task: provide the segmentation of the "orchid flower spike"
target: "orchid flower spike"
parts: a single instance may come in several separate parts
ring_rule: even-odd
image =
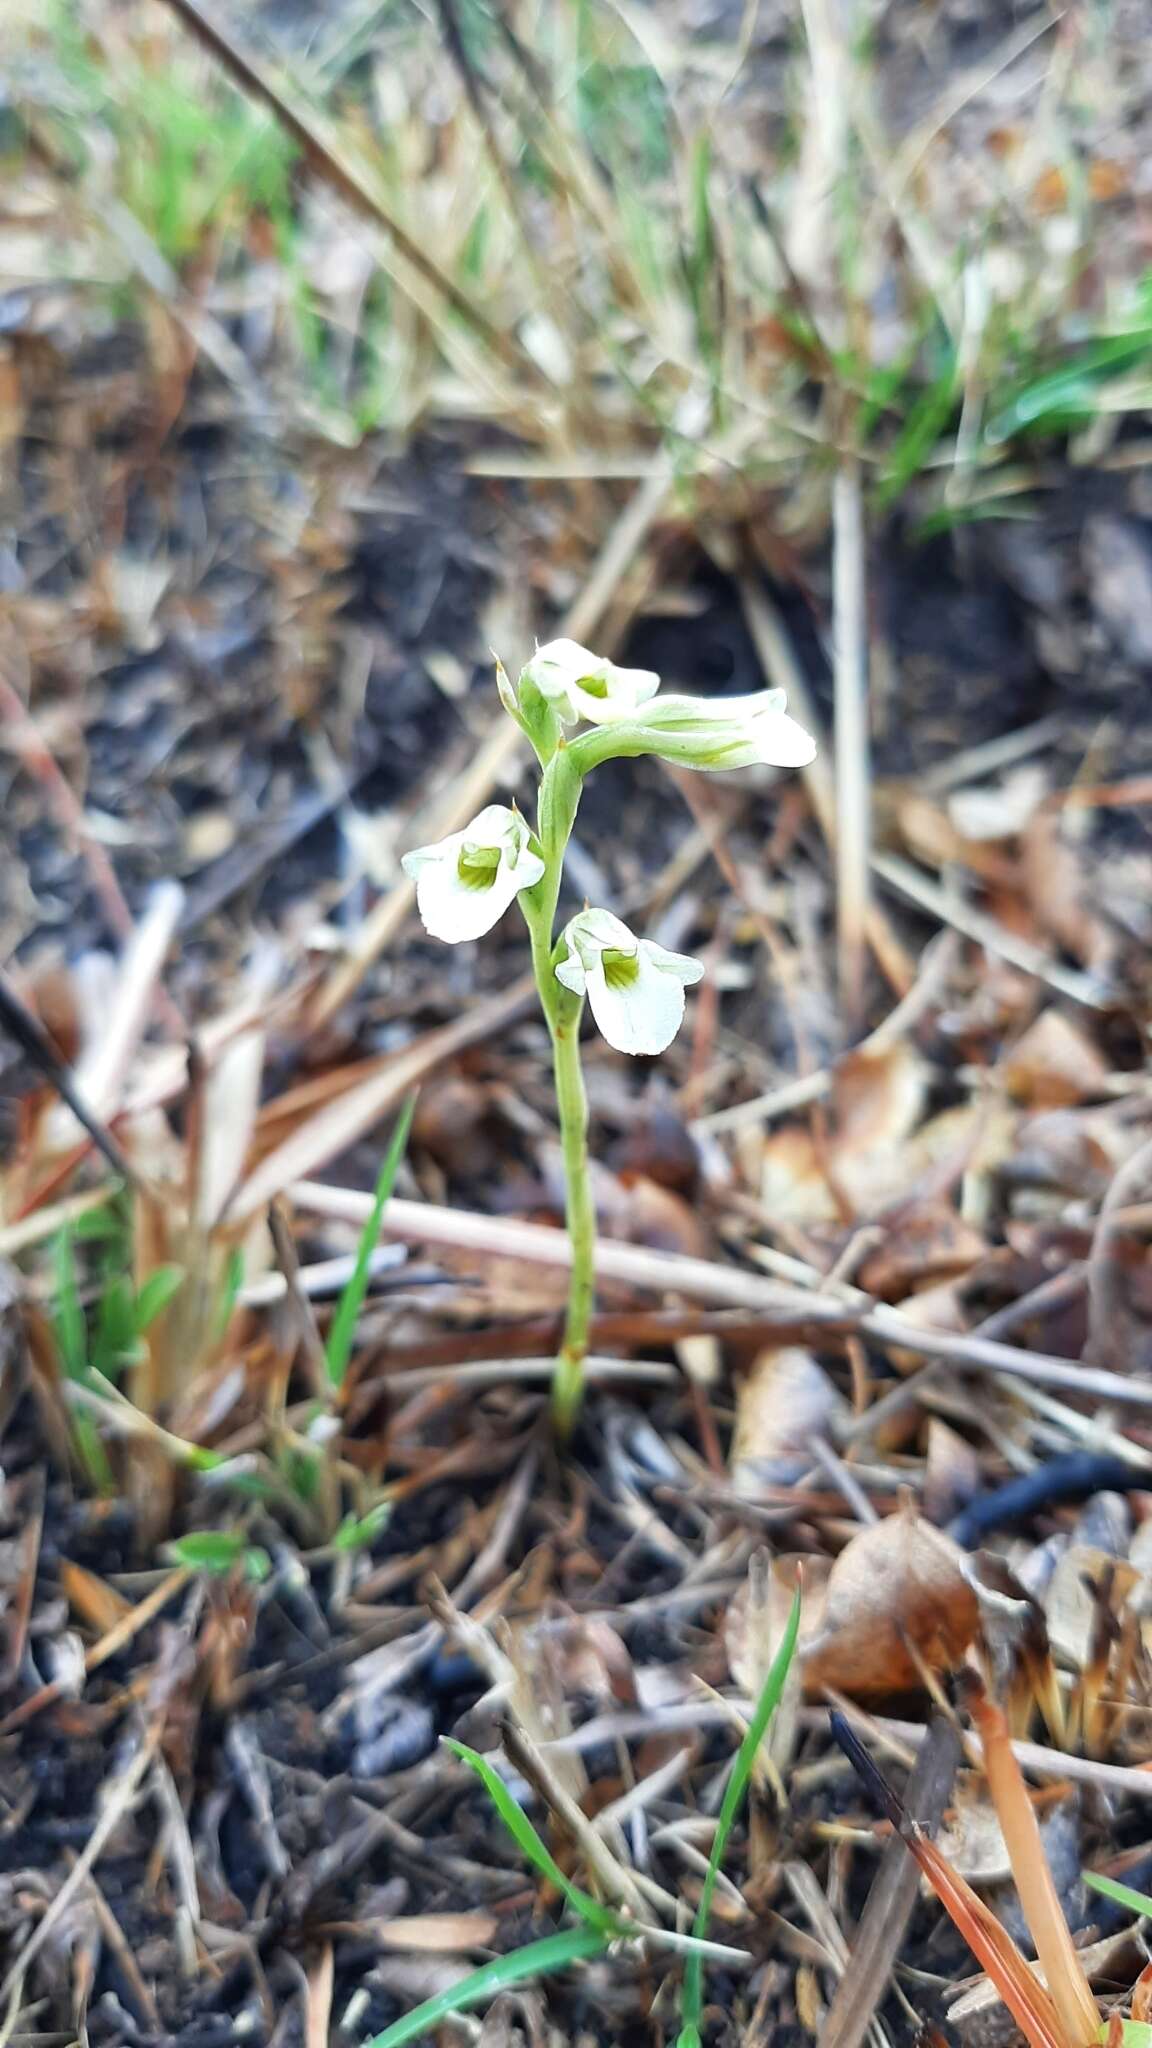
[[[402,859],[403,870],[416,881],[417,907],[428,934],[450,944],[477,939],[493,927],[520,891],[538,883],[546,871],[543,859],[531,849],[529,826],[519,813],[504,805],[489,805],[463,830],[437,843],[408,852]]]
[[[704,972],[701,962],[634,935],[620,919],[604,909],[586,909],[571,919],[560,938],[567,955],[554,966],[558,981],[578,996],[586,995],[601,1033],[615,1049],[634,1055],[655,1055],[665,1050],[678,1031],[685,1011],[685,986],[699,982]]]
[[[597,656],[574,641],[561,638],[540,647],[522,672],[521,682],[530,681],[551,704],[562,722],[572,724],[583,718],[597,725],[637,716],[638,709],[659,690],[660,676],[649,670],[619,667],[605,657]]]

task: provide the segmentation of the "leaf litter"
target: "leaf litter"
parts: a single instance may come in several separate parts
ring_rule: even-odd
[[[15,460],[4,545],[5,986],[35,1028],[3,1046],[0,1943],[6,2037],[108,2044],[367,2040],[481,1966],[549,1942],[565,1972],[488,2006],[484,2039],[619,2038],[637,2025],[799,2029],[821,2040],[911,2039],[910,2008],[987,2040],[989,1986],[952,1996],[972,1962],[886,1842],[828,1742],[834,1699],[925,1826],[1019,1942],[1002,1823],[956,1679],[974,1667],[1004,1706],[1061,1898],[1093,1979],[1140,2017],[1145,1932],[1080,1889],[1082,1864],[1148,1884],[1146,1730],[1152,1695],[1148,1217],[1147,503],[1121,438],[1062,465],[1030,524],[920,547],[889,526],[867,562],[874,634],[876,885],[868,895],[865,1040],[853,1044],[834,993],[829,791],[779,792],[754,774],[715,812],[645,764],[588,807],[580,851],[620,903],[711,962],[690,1037],[662,1069],[591,1068],[603,1251],[588,1421],[564,1467],[541,1432],[563,1254],[545,1050],[513,941],[445,966],[407,922],[395,853],[492,783],[515,796],[519,764],[488,737],[486,657],[595,597],[615,651],[739,694],[798,664],[820,712],[831,700],[821,641],[834,607],[821,514],[796,496],[731,508],[714,478],[694,509],[592,448],[585,476],[549,477],[522,391],[486,380],[490,417],[518,427],[540,473],[505,484],[470,402],[438,416],[423,313],[396,317],[420,450],[332,432],[357,370],[283,429],[287,292],[268,313],[270,221],[251,219],[239,271],[184,268],[181,220],[94,238],[30,81],[25,102],[40,154],[8,260],[0,414]],[[714,1940],[702,1993],[674,1943],[611,1955],[559,1916],[574,1895]],[[726,1796],[799,1584],[802,1647],[740,1817]],[[351,329],[368,287],[362,246],[340,215],[338,234],[309,217],[318,294]],[[817,136],[793,236],[798,277],[826,318]],[[421,1089],[379,1252],[361,1232],[396,1118]],[[96,332],[84,295],[146,272],[151,297],[141,326]],[[547,1866],[491,1821],[478,1764],[546,1846]],[[1065,204],[1065,170],[1037,161],[1032,189],[1043,219]],[[935,157],[900,218],[921,256]],[[1008,121],[971,177],[1029,146]],[[923,57],[896,41],[891,79]]]

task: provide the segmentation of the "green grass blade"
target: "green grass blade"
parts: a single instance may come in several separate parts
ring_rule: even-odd
[[[510,1986],[533,1980],[604,1952],[608,1937],[590,1928],[582,1927],[553,1934],[482,1966],[455,1986],[423,2003],[363,2044],[363,2048],[403,2048],[403,2044],[433,2032],[446,2017],[476,2005]]]
[[[1017,392],[987,424],[985,439],[993,446],[1027,429],[1042,426],[1057,430],[1076,420],[1094,416],[1098,389],[1107,379],[1139,367],[1152,353],[1152,330],[1140,330],[1100,338],[1065,366],[1038,377]]]
[[[242,1249],[238,1246],[231,1249],[227,1259],[223,1281],[213,1317],[213,1340],[218,1343],[223,1339],[233,1314],[244,1277],[244,1257]]]
[[[724,1796],[692,1931],[698,1939],[706,1934],[717,1879],[731,1829],[746,1792],[758,1751],[782,1696],[796,1648],[800,1617],[800,1592],[796,1592],[785,1631],[736,1758]],[[681,1995],[681,2029],[676,2048],[698,2048],[703,2010],[703,1958],[691,1953],[686,1960]]]
[[[145,1331],[161,1312],[171,1303],[186,1277],[185,1269],[179,1265],[169,1264],[156,1268],[142,1284],[136,1298],[136,1325],[138,1333]]]
[[[407,1142],[416,1100],[414,1093],[404,1102],[378,1178],[372,1210],[360,1238],[353,1274],[342,1294],[329,1333],[325,1353],[329,1384],[336,1390],[342,1387],[351,1353],[358,1321],[368,1289],[371,1256],[378,1242],[382,1220]]]
[[[62,1366],[69,1379],[80,1380],[85,1377],[88,1362],[86,1324],[80,1301],[73,1244],[70,1232],[64,1229],[58,1234],[53,1247],[54,1288],[53,1321]]]
[[[503,1823],[525,1855],[541,1874],[560,1891],[581,1919],[607,1939],[614,1938],[624,1930],[617,1916],[574,1884],[562,1871],[531,1822],[509,1792],[504,1782],[484,1756],[454,1739],[444,1738],[445,1746],[473,1769],[480,1778]]]
[[[1104,1875],[1084,1870],[1082,1877],[1085,1884],[1091,1889],[1102,1894],[1111,1900],[1145,1917],[1152,1917],[1152,1897]]]

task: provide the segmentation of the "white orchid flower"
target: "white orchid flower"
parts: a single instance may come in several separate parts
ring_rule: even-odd
[[[668,950],[652,941],[637,938],[622,921],[604,909],[587,909],[570,920],[562,936],[568,955],[554,967],[558,980],[576,995],[587,996],[597,1025],[611,1046],[632,1055],[655,1055],[665,1050],[678,1031],[685,1011],[685,986],[699,982],[705,970],[698,960]]]
[[[658,674],[649,670],[619,667],[605,657],[597,656],[571,639],[560,638],[538,648],[522,673],[522,680],[531,680],[564,723],[575,723],[581,718],[598,725],[636,717],[639,708],[655,695],[661,682]]]
[[[435,844],[410,851],[402,859],[403,870],[416,881],[417,907],[428,934],[451,944],[479,938],[494,926],[520,891],[537,883],[546,871],[544,861],[530,848],[530,830],[525,820],[508,806],[490,805],[463,830]]]
[[[574,757],[584,772],[601,761],[616,756],[649,754],[706,772],[718,772],[761,764],[784,768],[804,767],[814,759],[817,747],[812,737],[785,712],[785,692],[777,690],[743,696],[710,698],[670,695],[644,705],[624,727],[600,734],[587,734],[574,744]]]

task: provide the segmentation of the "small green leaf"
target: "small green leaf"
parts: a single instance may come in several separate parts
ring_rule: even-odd
[[[162,1311],[168,1306],[183,1283],[186,1276],[184,1268],[172,1264],[159,1266],[149,1276],[139,1290],[136,1299],[136,1324],[138,1333],[145,1331]]]
[[[416,1099],[412,1094],[403,1105],[378,1177],[372,1210],[360,1238],[354,1270],[338,1304],[328,1336],[325,1355],[329,1383],[335,1390],[342,1387],[351,1353],[358,1321],[368,1289],[371,1257],[379,1240],[382,1219],[407,1142]]]
[[[737,1755],[726,1787],[692,1930],[698,1940],[706,1935],[716,1883],[732,1826],[747,1789],[759,1748],[782,1696],[797,1645],[800,1617],[800,1592],[794,1598],[785,1631]],[[703,2007],[703,1959],[697,1952],[686,1959],[681,1994],[681,2027],[676,2048],[699,2048]]]
[[[348,1514],[335,1534],[334,1547],[338,1552],[353,1552],[370,1545],[387,1526],[391,1518],[393,1510],[391,1501],[381,1501],[360,1518]]]
[[[191,1533],[168,1544],[164,1553],[175,1564],[219,1576],[231,1572],[245,1555],[248,1548],[246,1535],[242,1532],[218,1530],[207,1530]]]
[[[362,2048],[404,2048],[404,2044],[432,2033],[451,2014],[466,2010],[513,1985],[528,1982],[604,1952],[609,1938],[590,1928],[581,1927],[553,1934],[484,1965],[459,1983],[418,2006],[365,2043]]]
[[[317,1500],[323,1456],[320,1450],[296,1444],[284,1447],[279,1456],[278,1463],[282,1477],[298,1500],[310,1507]]]
[[[101,1205],[80,1215],[71,1226],[75,1238],[81,1241],[106,1242],[120,1237],[123,1232],[123,1218],[111,1203],[102,1203]]]
[[[454,1739],[444,1738],[445,1746],[470,1766],[481,1779],[503,1823],[526,1856],[547,1880],[560,1890],[578,1915],[608,1941],[625,1931],[619,1917],[579,1888],[563,1873],[543,1841],[499,1775],[482,1755]]]
[[[1091,1889],[1100,1893],[1117,1903],[1145,1917],[1152,1917],[1152,1897],[1104,1875],[1085,1870],[1082,1874],[1084,1883]]]

